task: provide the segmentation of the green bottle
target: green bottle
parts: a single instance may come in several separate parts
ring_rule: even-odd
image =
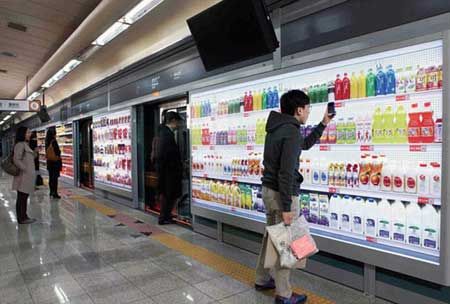
[[[376,77],[372,69],[369,69],[368,74],[366,78],[366,97],[375,96],[376,88]]]
[[[264,87],[262,94],[262,109],[264,109],[262,110],[267,109],[267,96],[265,88]]]

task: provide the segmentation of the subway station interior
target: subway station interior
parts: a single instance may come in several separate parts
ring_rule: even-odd
[[[0,304],[128,303],[135,304],[251,303],[366,304],[450,304],[450,186],[450,176],[450,114],[450,1],[442,0],[2,0],[0,10]]]

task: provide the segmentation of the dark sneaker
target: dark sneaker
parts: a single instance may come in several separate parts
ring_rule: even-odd
[[[255,288],[257,291],[261,291],[275,289],[276,287],[275,282],[273,278],[270,278],[270,280],[263,284],[256,284],[255,282]]]
[[[60,194],[53,194],[52,197],[56,199],[60,199],[62,197],[58,195]]]
[[[306,303],[307,299],[307,296],[305,295],[301,295],[293,293],[291,297],[292,298],[285,298],[280,296],[276,296],[275,300],[275,304],[301,304]]]
[[[23,220],[25,221],[20,221],[19,224],[31,224],[37,221],[34,219],[29,218],[27,219]]]
[[[171,219],[167,220],[167,219],[165,220],[159,220],[158,223],[160,225],[164,225],[175,224],[175,221]]]

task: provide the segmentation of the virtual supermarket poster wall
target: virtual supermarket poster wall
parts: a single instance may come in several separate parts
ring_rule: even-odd
[[[131,110],[124,111],[95,116],[93,120],[94,165],[95,183],[105,184],[117,188],[130,191],[132,186],[131,179]]]
[[[301,197],[301,210],[310,223],[313,233],[326,237],[439,264],[442,140],[442,41],[437,41],[380,53],[191,95],[190,122],[192,138],[193,203],[202,207],[260,221],[265,221],[260,178],[264,170],[263,159],[266,120],[270,111],[279,111],[280,95],[291,89],[303,89],[310,96],[312,107],[309,122],[300,129],[303,136],[307,136],[323,116],[328,101],[335,101],[337,115],[314,147],[302,153],[300,160],[300,170],[304,178]]]

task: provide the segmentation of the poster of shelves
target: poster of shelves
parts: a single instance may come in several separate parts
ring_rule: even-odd
[[[94,165],[95,183],[103,184],[124,190],[131,191],[132,184],[131,173],[131,110],[124,111],[95,116],[93,120]]]
[[[309,95],[312,104],[309,119],[300,131],[305,138],[323,117],[328,102],[335,101],[337,115],[314,146],[300,157],[300,172],[304,178],[300,198],[302,212],[310,223],[313,233],[331,239],[437,264],[439,259],[441,189],[443,96],[442,87],[442,40],[378,53],[212,90],[191,94],[190,121],[192,146],[193,204],[205,208],[261,221],[265,219],[261,185],[266,122],[270,111],[280,111],[280,100],[283,93],[293,89],[301,89]]]
[[[72,122],[67,123],[59,123],[55,125],[56,131],[56,136],[61,152],[62,165],[61,176],[73,179],[73,141]],[[46,159],[45,140],[46,132],[47,128],[36,131],[37,135],[39,151],[39,160],[42,166],[46,166]]]

